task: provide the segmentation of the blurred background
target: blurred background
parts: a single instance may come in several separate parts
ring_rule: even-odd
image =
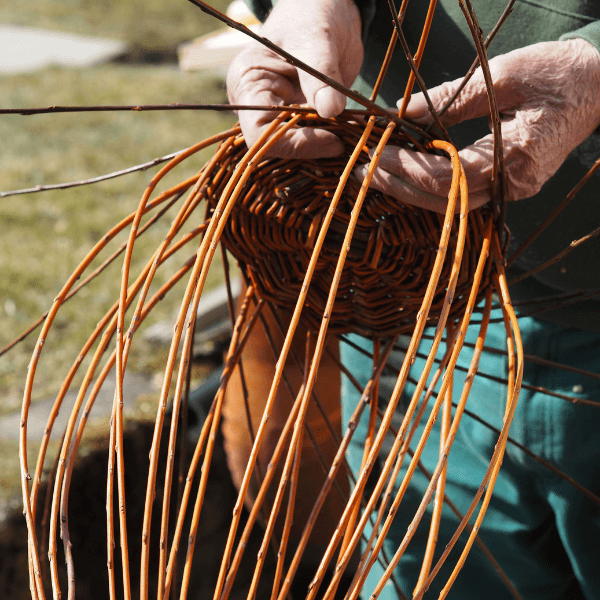
[[[111,105],[226,102],[224,72],[241,40],[213,34],[225,27],[185,0],[16,0],[0,3],[0,108],[12,108],[57,105]],[[153,169],[87,186],[23,195],[0,195],[0,350],[51,307],[53,299],[76,266],[108,229],[136,209],[143,191],[157,169]],[[0,116],[0,192],[86,179],[136,165],[190,146],[236,123],[232,112],[167,111],[161,112],[115,112]],[[28,597],[18,457],[19,422],[25,376],[39,329],[0,358],[0,565],[0,596],[7,598]],[[31,460],[38,449],[48,412],[66,372],[99,319],[118,297],[122,259],[117,259],[112,266],[60,310],[44,350],[36,378],[32,426],[29,431]],[[126,414],[132,422],[153,421],[167,346],[165,339],[140,338],[127,365],[132,377]],[[133,268],[140,267],[162,240],[171,220],[169,213],[136,243]],[[83,455],[106,445],[106,428],[113,392],[106,390],[104,405],[94,416]],[[147,325],[169,322],[180,303],[183,287],[179,286],[157,306]],[[161,188],[186,179],[198,170],[211,154],[211,148],[183,164]],[[156,279],[159,286],[194,251],[191,247]],[[214,368],[207,359],[195,367],[193,384],[198,384]],[[225,12],[231,0],[211,0],[212,5]],[[216,268],[207,288],[220,284],[222,275]],[[113,250],[126,239],[124,233],[110,245]],[[83,369],[73,385],[81,381]],[[59,434],[51,446],[57,448]],[[104,503],[102,492],[96,501]]]

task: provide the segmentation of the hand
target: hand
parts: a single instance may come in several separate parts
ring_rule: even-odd
[[[363,57],[360,14],[354,0],[279,0],[261,29],[260,34],[305,63],[346,86],[350,86],[360,71]],[[328,118],[338,115],[345,107],[346,97],[317,79],[296,68],[255,40],[234,59],[228,73],[227,86],[230,104],[278,105],[283,104],[307,104],[316,109],[321,117]],[[271,154],[284,158],[323,158],[339,155],[343,148],[341,141],[332,133],[320,129],[305,128],[290,131],[272,150]],[[272,111],[239,111],[239,120],[248,145],[252,145],[277,113]]]
[[[533,196],[558,169],[571,151],[593,132],[600,122],[600,55],[593,45],[581,38],[563,41],[539,43],[493,58],[489,63],[502,122],[502,134],[507,182],[507,200],[519,200]],[[444,157],[424,154],[389,146],[384,151],[371,186],[408,203],[444,213],[452,174],[450,162]],[[493,156],[493,136],[489,135],[459,152],[469,187],[469,203],[471,210],[490,200]],[[447,126],[489,114],[489,106],[482,72],[479,68],[441,120]],[[432,118],[421,93],[413,95],[406,114],[421,124],[428,124]],[[458,79],[429,90],[433,105],[439,112],[462,81]],[[364,179],[364,169],[356,173]]]

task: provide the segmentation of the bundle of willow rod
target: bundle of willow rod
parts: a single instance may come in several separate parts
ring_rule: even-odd
[[[229,598],[249,535],[260,516],[265,525],[264,539],[247,597],[252,599],[266,575],[263,568],[267,547],[276,537],[280,556],[270,586],[272,598],[286,598],[320,508],[328,494],[340,493],[334,485],[357,422],[366,407],[376,412],[377,382],[399,332],[411,336],[394,390],[378,420],[372,417],[362,469],[306,597],[332,598],[369,520],[375,520],[372,537],[363,547],[360,564],[346,597],[357,598],[369,569],[377,559],[388,567],[377,591],[390,579],[431,499],[439,506],[432,519],[429,548],[415,598],[424,593],[465,527],[471,533],[444,591],[449,589],[476,537],[476,531],[486,511],[502,459],[520,385],[523,360],[517,323],[508,298],[501,250],[490,211],[480,210],[468,215],[468,190],[456,150],[447,142],[431,141],[426,148],[448,154],[454,173],[445,217],[402,205],[367,187],[382,148],[390,141],[404,143],[392,121],[384,127],[373,116],[366,123],[346,116],[325,122],[314,115],[294,114],[293,109],[282,112],[248,151],[238,127],[214,137],[175,157],[153,178],[136,211],[102,238],[64,285],[43,325],[29,369],[22,415],[21,456],[25,510],[28,525],[32,598],[46,598],[41,549],[47,544],[53,595],[60,597],[58,549],[60,535],[67,564],[69,598],[75,598],[75,578],[70,540],[68,499],[74,464],[91,407],[105,378],[116,364],[116,389],[110,429],[107,490],[107,557],[110,598],[118,598],[116,562],[120,562],[124,598],[132,596],[132,578],[139,578],[140,598],[167,598],[177,584],[180,599],[188,597],[191,573],[202,557],[194,557],[194,536],[204,504],[206,487],[227,384],[266,302],[276,313],[281,305],[292,314],[232,519],[214,596],[215,600]],[[493,293],[497,293],[505,320],[510,371],[504,425],[481,487],[436,566],[431,563],[443,502],[446,461],[461,420],[489,320]],[[358,331],[384,343],[352,419],[343,428],[334,460],[290,562],[285,560],[297,481],[307,413],[326,341],[333,332]],[[179,420],[191,354],[195,315],[219,241],[237,257],[249,283],[233,333],[219,389],[199,437],[188,470],[175,521],[170,518]],[[124,256],[120,297],[96,327],[66,376],[51,413],[32,477],[28,461],[27,423],[35,375],[45,340],[61,306],[80,277],[112,237],[129,226],[130,233]],[[187,283],[166,365],[149,462],[143,531],[128,531],[123,446],[123,377],[138,328],[162,296],[187,274]],[[241,510],[290,351],[292,337],[300,322],[308,332],[305,377],[262,482],[247,522],[241,527]],[[435,419],[444,413],[441,456],[407,536],[392,558],[380,549],[416,468]],[[343,139],[347,152],[343,158],[303,163],[270,159],[266,153],[291,127],[316,125],[329,128]],[[52,482],[49,526],[38,539],[40,491],[50,435],[66,393],[86,355],[92,355],[64,432]],[[144,215],[183,199],[166,238],[134,280],[130,280],[131,257]],[[452,418],[452,376],[473,310],[482,297],[485,301],[478,342],[464,388]],[[437,326],[427,361],[397,431],[391,422],[427,325]],[[214,157],[193,177],[153,198],[154,189],[163,177],[202,148],[219,142]],[[171,256],[190,247],[190,257],[154,295],[148,294],[156,270]],[[364,487],[385,439],[392,433],[394,441],[373,491],[367,495]],[[168,444],[162,507],[155,506],[160,444]],[[128,540],[133,534],[142,538],[141,568],[130,563]],[[149,590],[150,548],[158,554],[158,588]],[[176,382],[169,433],[163,431],[172,380]],[[351,176],[356,164],[369,164],[366,181],[361,185]],[[404,462],[409,463],[396,497],[389,494]],[[434,373],[434,360],[445,333],[448,350]],[[151,529],[153,511],[162,513],[160,535]],[[326,591],[321,584],[328,567],[337,567]],[[442,382],[432,407],[427,404],[440,377]],[[413,440],[419,421],[427,422],[419,440]],[[179,235],[184,223],[197,223],[190,233]],[[175,576],[180,557],[184,564],[182,577]],[[481,500],[474,527],[468,523]],[[371,160],[365,149],[376,148]],[[117,534],[121,551],[114,551]],[[272,501],[264,502],[270,487]]]

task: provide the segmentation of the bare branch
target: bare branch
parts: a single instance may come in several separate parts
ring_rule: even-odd
[[[374,103],[354,90],[347,88],[338,82],[330,78],[291,55],[266,38],[260,36],[244,25],[232,19],[200,0],[188,0],[206,13],[222,21],[230,27],[243,33],[266,47],[283,58],[295,67],[302,70],[323,82],[348,97],[354,100],[377,115],[385,117],[398,125],[415,131],[421,135],[425,134],[423,130],[408,121],[399,118],[397,114]]]
[[[187,150],[185,149],[180,151],[174,152],[145,163],[107,174],[83,180],[71,182],[46,185],[40,185],[30,188],[0,192],[0,198],[52,190],[72,188],[92,184],[126,175],[134,172],[146,170],[169,160]]]
[[[17,115],[28,116],[40,114],[50,114],[84,112],[124,112],[128,111],[137,112],[191,110],[206,110],[222,112],[245,110],[251,110],[261,111],[270,110],[282,112],[311,113],[315,110],[308,107],[269,105],[241,105],[219,104],[194,104],[172,103],[170,104],[130,105],[105,105],[83,106],[58,106],[54,105],[45,107],[27,108],[0,109],[0,115]],[[372,115],[372,111],[358,110],[349,110],[347,113]],[[415,130],[415,126],[406,122],[402,123]]]

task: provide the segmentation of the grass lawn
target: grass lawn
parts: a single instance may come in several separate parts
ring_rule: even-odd
[[[12,0],[0,3],[0,22],[84,34],[105,36],[118,39],[150,48],[167,48],[220,27],[221,23],[217,22],[186,0]],[[223,12],[231,0],[209,0],[212,6]]]
[[[0,203],[0,348],[4,347],[47,309],[72,271],[106,231],[136,208],[145,188],[158,167],[150,170],[84,187],[3,198]],[[230,113],[188,112],[132,112],[0,117],[0,191],[90,178],[131,166],[186,148],[213,134],[229,128],[237,119]],[[181,73],[177,68],[107,65],[85,70],[54,68],[25,75],[0,76],[0,107],[66,105],[226,102],[223,80],[214,75]],[[0,3],[0,22],[117,38],[142,47],[173,51],[176,44],[222,26],[184,0],[18,0]],[[121,258],[61,309],[45,345],[35,381],[34,401],[53,397],[92,329],[119,295]],[[0,417],[20,409],[28,364],[39,331],[0,358]],[[0,439],[0,509],[20,495],[17,439]],[[160,243],[172,219],[172,210],[137,241],[132,278]],[[165,350],[148,347],[139,337],[127,368],[152,375],[164,367]],[[210,149],[183,163],[160,189],[189,177],[211,156]],[[184,292],[181,284],[157,306],[148,323],[172,316]],[[157,273],[157,284],[163,283],[195,250],[190,244]],[[142,398],[137,407],[128,407],[126,416],[154,419],[153,400]],[[88,437],[105,440],[107,422],[90,423]],[[123,233],[102,253],[102,260],[126,239]],[[206,286],[214,285],[221,278],[217,268]],[[40,440],[30,439],[31,461]],[[223,11],[230,0],[212,1]]]
[[[75,267],[102,235],[126,215],[134,211],[145,188],[157,168],[86,187],[4,198],[0,203],[0,323],[0,348],[4,346],[52,304],[53,299]],[[0,116],[0,191],[84,179],[141,163],[189,146],[230,126],[236,121],[232,113],[188,112],[142,112],[23,116]],[[1,107],[73,104],[82,105],[116,103],[225,102],[224,83],[216,76],[180,73],[176,68],[149,68],[108,65],[87,70],[51,69],[39,73],[2,78]],[[118,296],[121,259],[61,310],[47,342],[36,380],[35,399],[52,397],[93,327]],[[0,416],[20,406],[27,365],[38,332],[0,359]],[[162,240],[171,219],[168,213],[140,239],[134,257],[137,270]],[[195,173],[211,154],[210,149],[185,162],[168,181],[175,184]],[[182,295],[181,287],[156,307],[153,322],[172,314]],[[143,349],[133,356],[129,366],[136,371],[153,371],[155,357]],[[168,271],[158,276],[159,284],[194,251],[191,246],[165,266]],[[125,239],[123,234],[111,245],[113,249]]]

